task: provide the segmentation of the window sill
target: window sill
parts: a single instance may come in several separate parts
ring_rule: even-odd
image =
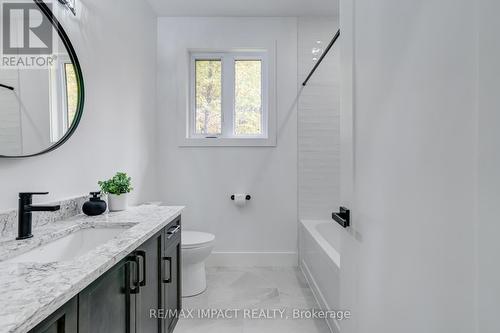
[[[184,138],[179,142],[179,147],[276,147],[276,139],[268,138]]]

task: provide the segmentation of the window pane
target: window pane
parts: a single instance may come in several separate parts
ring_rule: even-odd
[[[222,95],[222,78],[221,76],[222,64],[221,60],[196,60],[195,70],[196,82],[195,131],[196,134],[209,135],[217,135],[221,134],[222,120],[221,95]]]
[[[78,106],[78,84],[76,80],[76,76],[75,67],[71,64],[65,64],[64,69],[66,76],[66,105],[68,112],[68,127],[72,125],[75,118],[76,110]]]
[[[73,64],[65,64],[66,88],[66,96],[67,110],[68,114],[67,116],[68,122],[67,126],[70,127],[72,124],[76,113],[78,100],[78,88],[75,70]]]
[[[260,60],[236,60],[235,65],[235,127],[234,131],[236,135],[257,135],[262,134],[262,65]]]

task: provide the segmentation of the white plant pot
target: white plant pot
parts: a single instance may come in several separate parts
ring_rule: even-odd
[[[108,203],[109,211],[113,212],[122,211],[126,210],[128,207],[128,193],[124,194],[117,195],[113,194],[108,194]]]

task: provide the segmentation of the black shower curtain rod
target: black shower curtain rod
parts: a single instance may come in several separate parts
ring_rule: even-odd
[[[340,29],[339,29],[325,50],[318,61],[313,68],[310,73],[305,80],[302,85],[305,86],[306,86],[308,82],[319,66],[332,47],[339,37],[340,35]]]
[[[2,84],[0,84],[0,87],[8,89],[13,91],[14,89],[14,87],[9,86]]]

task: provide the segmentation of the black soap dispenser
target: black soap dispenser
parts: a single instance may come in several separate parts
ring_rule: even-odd
[[[83,213],[89,216],[95,216],[103,214],[106,210],[107,209],[107,205],[105,201],[100,198],[101,192],[91,192],[90,195],[92,196],[89,201],[85,202],[82,208]]]

